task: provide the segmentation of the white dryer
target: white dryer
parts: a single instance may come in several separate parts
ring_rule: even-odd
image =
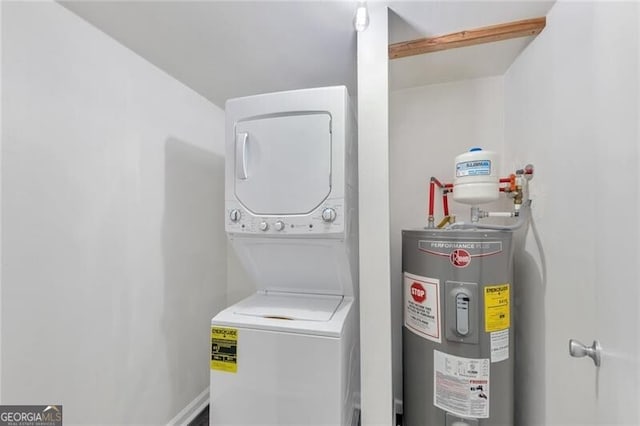
[[[345,86],[274,93],[229,100],[226,105],[226,231],[245,268],[258,287],[257,293],[224,310],[212,319],[212,336],[210,423],[214,425],[330,425],[350,426],[356,422],[360,395],[357,221],[357,163],[355,118]]]

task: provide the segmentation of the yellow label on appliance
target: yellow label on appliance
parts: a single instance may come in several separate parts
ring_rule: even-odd
[[[238,330],[233,328],[226,328],[211,326],[211,358],[210,369],[215,370],[232,373],[237,373],[237,352]]]
[[[486,286],[484,289],[484,300],[485,328],[485,332],[494,332],[510,328],[510,284],[506,283],[492,286]]]

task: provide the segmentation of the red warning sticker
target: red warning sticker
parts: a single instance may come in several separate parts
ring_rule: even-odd
[[[426,299],[426,292],[423,286],[418,282],[414,281],[410,288],[411,295],[414,301],[418,303],[423,303]]]
[[[439,286],[439,280],[411,274],[404,272],[404,323],[406,327],[414,333],[427,339],[440,343],[441,341],[441,320]]]

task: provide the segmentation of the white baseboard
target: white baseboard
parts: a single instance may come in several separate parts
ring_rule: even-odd
[[[172,419],[168,422],[167,426],[187,426],[191,421],[195,419],[200,412],[209,404],[209,387],[208,387],[185,407]]]

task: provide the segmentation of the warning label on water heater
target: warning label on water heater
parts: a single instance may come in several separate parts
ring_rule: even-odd
[[[489,418],[489,397],[490,359],[478,359],[458,357],[434,350],[434,405],[441,409],[462,417]]]
[[[494,363],[509,359],[509,329],[499,331],[493,332],[490,333],[490,344],[491,362]]]
[[[441,318],[440,307],[439,280],[415,275],[404,272],[404,325],[410,330],[418,335],[434,342],[441,343]]]

